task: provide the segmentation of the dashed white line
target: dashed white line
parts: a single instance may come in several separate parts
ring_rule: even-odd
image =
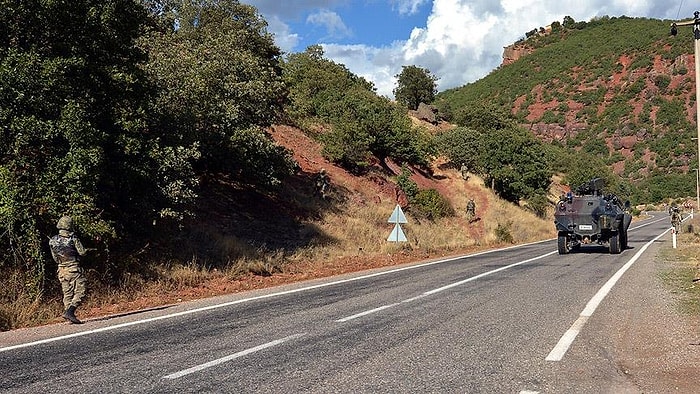
[[[425,292],[419,295],[402,301],[398,303],[393,303],[355,314],[347,317],[336,320],[336,322],[344,322],[367,315],[384,310],[403,303],[411,302],[420,298],[434,294],[475,280],[513,267],[537,260],[551,255],[558,252],[556,250],[542,255],[538,256],[512,264],[495,269],[445,286]]]
[[[347,317],[336,320],[336,322],[344,322],[357,318],[371,314],[379,311],[387,309],[400,304],[401,303],[395,303],[387,305],[386,305],[376,308],[355,314]]]
[[[428,291],[423,294],[427,295],[431,295],[469,282],[504,270],[527,263],[549,256],[553,254],[557,253],[557,251],[553,251],[542,255],[538,256],[509,265],[505,266],[483,273],[470,278],[457,282],[432,290]]]
[[[163,379],[175,379],[218,365],[271,347],[278,345],[290,340],[306,335],[302,333],[293,335],[266,343],[234,354],[205,363],[171,374],[164,376]]]

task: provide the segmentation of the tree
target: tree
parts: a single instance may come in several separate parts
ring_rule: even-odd
[[[568,16],[568,15],[564,17],[562,24],[563,27],[567,29],[572,29],[576,28],[576,23],[574,19],[570,16]]]
[[[399,161],[422,165],[427,164],[427,158],[433,149],[430,136],[413,127],[404,109],[385,97],[381,97],[376,94],[373,84],[352,73],[344,66],[323,58],[323,49],[319,46],[311,46],[303,53],[290,55],[284,65],[284,78],[287,83],[291,100],[290,112],[297,121],[309,117],[328,125],[330,130],[318,136],[324,144],[323,153],[327,158],[353,171],[361,171],[368,165],[371,154],[382,160],[389,156]]]
[[[157,162],[150,156],[151,146],[146,128],[147,84],[137,65],[145,59],[145,54],[134,45],[146,20],[146,13],[139,3],[129,0],[77,0],[66,2],[36,0],[32,1],[2,1],[0,11],[0,151],[0,241],[8,252],[0,255],[0,266],[22,267],[29,274],[28,287],[32,295],[41,296],[47,257],[45,235],[54,231],[57,218],[65,214],[72,215],[75,223],[88,238],[98,235],[109,237],[114,234],[117,220],[130,199],[157,194],[153,187]],[[136,175],[143,181],[140,188],[121,188],[139,182],[130,177]],[[137,190],[141,194],[131,195],[130,190]]]
[[[498,130],[515,126],[516,123],[511,115],[506,111],[503,108],[488,104],[474,104],[458,110],[455,116],[455,122],[461,126],[475,130],[482,133],[491,130]]]
[[[458,127],[439,133],[436,137],[437,150],[448,157],[453,167],[458,168],[463,164],[467,167],[468,171],[475,173],[482,173],[480,155],[483,149],[482,143],[482,133],[465,127]]]
[[[166,141],[175,141],[187,147],[196,147],[201,156],[196,165],[203,172],[230,174],[235,180],[265,186],[277,185],[292,171],[293,165],[290,152],[273,141],[264,129],[280,118],[287,100],[285,83],[282,79],[281,52],[274,44],[272,35],[266,31],[267,24],[252,6],[241,4],[235,0],[208,0],[195,2],[182,0],[162,2],[149,8],[161,11],[154,16],[153,29],[139,42],[149,52],[149,61],[143,68],[158,87],[158,95],[152,109],[158,127]]]
[[[311,45],[304,52],[289,54],[283,65],[284,80],[289,90],[290,104],[287,111],[294,120],[301,121],[306,118],[317,118],[329,102],[340,99],[345,92],[354,88],[375,93],[374,85],[365,79],[354,74],[343,65],[324,58],[323,48],[319,45]]]
[[[442,152],[452,160],[458,160],[454,166],[464,163],[472,171],[482,173],[502,198],[514,202],[546,193],[552,173],[549,163],[551,162],[550,155],[544,144],[527,131],[518,127],[509,113],[497,107],[489,105],[475,105],[459,110],[456,118],[461,127],[441,134],[437,139]]]
[[[395,76],[397,79],[397,86],[393,91],[396,101],[404,105],[411,110],[416,110],[421,102],[426,104],[430,104],[434,101],[437,91],[436,84],[437,78],[431,74],[429,70],[412,65],[402,67],[402,72]]]
[[[482,165],[487,176],[487,181],[491,181],[495,190],[503,198],[512,202],[517,202],[521,199],[527,199],[539,194],[544,194],[549,187],[552,171],[549,165],[550,160],[543,144],[526,131],[518,128],[507,128],[484,133],[483,149],[481,159]]]

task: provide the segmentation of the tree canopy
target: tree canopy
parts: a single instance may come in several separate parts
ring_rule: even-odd
[[[412,65],[408,66],[403,66],[401,73],[395,76],[397,79],[397,86],[393,91],[396,101],[404,105],[409,109],[416,110],[420,103],[431,104],[434,100],[437,92],[436,77],[427,69]]]
[[[28,267],[32,273],[31,286],[40,295],[48,256],[44,236],[54,231],[56,219],[70,214],[83,235],[113,244],[112,253],[129,253],[125,235],[145,234],[164,219],[179,221],[190,212],[190,207],[196,203],[200,177],[208,173],[222,173],[234,180],[263,186],[276,184],[294,168],[289,152],[275,144],[263,130],[279,117],[286,102],[286,88],[282,80],[279,49],[275,47],[265,23],[254,8],[234,0],[198,1],[75,0],[70,2],[28,1],[0,1],[0,190],[0,241],[11,253],[0,255],[0,266]]]
[[[284,65],[284,74],[290,93],[291,103],[290,114],[297,119],[311,118],[330,126],[330,130],[320,135],[319,139],[324,143],[323,152],[328,159],[354,171],[362,171],[369,163],[370,156],[374,155],[381,159],[391,157],[400,161],[426,166],[429,155],[433,150],[431,138],[425,132],[413,127],[404,109],[387,99],[376,94],[373,84],[352,73],[344,66],[324,58],[322,48],[318,46],[310,46],[305,52],[290,55]]]
[[[469,170],[483,175],[501,197],[512,202],[517,202],[521,199],[528,199],[547,193],[553,171],[550,165],[551,159],[545,146],[530,133],[518,127],[508,114],[491,106],[484,105],[460,109],[457,116],[460,127],[440,133],[437,137],[437,145],[442,153],[448,157],[454,166],[465,164]]]

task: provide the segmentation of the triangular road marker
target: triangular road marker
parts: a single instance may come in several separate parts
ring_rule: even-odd
[[[397,204],[395,208],[388,221],[390,223],[407,223],[407,220],[400,206],[400,205]]]
[[[396,223],[391,233],[387,239],[387,241],[394,242],[407,242],[407,239],[403,231],[400,226],[400,224]]]

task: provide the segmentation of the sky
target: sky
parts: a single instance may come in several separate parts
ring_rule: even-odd
[[[323,47],[325,58],[344,65],[352,72],[374,83],[378,94],[393,98],[393,90],[396,86],[396,76],[402,71],[402,67],[411,65],[424,68],[437,78],[438,92],[482,79],[501,64],[503,48],[524,37],[526,32],[546,26],[555,21],[562,22],[565,16],[570,16],[576,21],[587,21],[600,16],[623,16],[675,20],[689,20],[700,6],[687,0],[242,0],[239,2],[255,6],[268,24],[268,31],[274,35],[277,46],[286,53],[302,52],[310,45],[318,44]]]

